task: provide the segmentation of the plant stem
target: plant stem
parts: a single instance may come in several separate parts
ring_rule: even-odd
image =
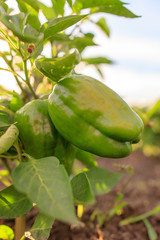
[[[132,179],[134,175],[132,173],[129,178],[127,180],[122,187],[120,191],[111,205],[108,209],[108,211],[104,214],[103,219],[102,225],[103,224],[105,224],[103,223],[111,219],[113,216],[113,215],[109,213],[113,211],[111,210],[114,209],[118,204],[123,197],[123,193],[128,185]]]
[[[30,83],[30,81],[28,75],[27,64],[27,60],[24,59],[23,61],[24,63],[24,70],[26,79],[26,83],[28,86],[31,92],[35,99],[37,99],[38,98],[33,89]]]
[[[11,156],[7,155],[9,156],[5,155],[0,155],[0,158],[13,159],[17,158],[19,156],[17,155]]]
[[[133,223],[144,220],[145,219],[152,216],[153,215],[154,215],[159,212],[160,212],[160,205],[159,205],[152,210],[148,212],[141,215],[135,217],[131,217],[121,221],[120,224],[122,226],[132,223]]]
[[[18,143],[18,139],[14,144],[13,146],[15,147],[18,154],[18,159],[21,163],[22,160],[22,157],[21,150]]]
[[[0,28],[0,32],[1,32],[5,39],[11,47],[13,47],[17,52],[18,50],[17,46],[13,43],[9,36]]]
[[[20,240],[23,235],[24,235],[25,231],[25,225],[26,219],[25,215],[22,216],[15,219],[15,240]]]

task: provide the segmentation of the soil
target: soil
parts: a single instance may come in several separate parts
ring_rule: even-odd
[[[98,159],[98,163],[99,167],[107,168],[109,170],[113,171],[117,171],[117,168],[114,167],[114,164],[124,165],[125,166],[129,165],[133,167],[135,172],[134,176],[128,185],[124,192],[124,198],[121,200],[128,203],[120,213],[119,215],[114,215],[114,217],[107,222],[100,228],[98,226],[96,221],[92,222],[90,221],[90,217],[94,210],[98,209],[104,212],[106,212],[109,207],[113,202],[118,192],[122,187],[126,181],[128,176],[125,176],[120,182],[115,189],[106,195],[97,197],[97,201],[95,205],[87,207],[83,216],[81,220],[82,224],[82,228],[76,228],[56,221],[53,226],[50,236],[47,240],[150,240],[148,236],[146,228],[142,221],[136,223],[123,226],[119,225],[120,221],[131,216],[136,215],[134,216],[147,212],[151,210],[158,205],[160,205],[160,158],[150,157],[144,156],[142,152],[134,152],[129,156],[122,159],[106,159],[102,158]],[[157,214],[147,219],[152,225],[157,234],[157,239],[154,240],[160,240],[160,214]],[[35,209],[27,215],[27,231],[33,223],[37,212]],[[6,224],[9,226],[14,227],[14,222],[12,221],[0,220],[0,224]]]

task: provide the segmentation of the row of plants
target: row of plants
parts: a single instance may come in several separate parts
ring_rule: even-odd
[[[131,146],[139,141],[143,125],[141,118],[115,92],[99,81],[95,79],[75,72],[75,66],[82,62],[94,65],[99,73],[101,73],[101,64],[111,64],[111,60],[101,56],[90,58],[83,58],[83,51],[88,47],[97,45],[94,41],[94,34],[90,32],[82,32],[82,25],[88,22],[101,29],[108,38],[109,30],[105,18],[100,18],[94,22],[91,16],[102,12],[130,18],[138,17],[127,9],[124,3],[118,0],[99,0],[91,1],[77,0],[73,3],[69,0],[50,0],[50,6],[37,0],[15,0],[19,9],[19,14],[14,14],[14,10],[9,7],[6,0],[0,0],[0,6],[1,40],[8,44],[8,51],[0,52],[0,55],[7,67],[1,69],[12,73],[20,90],[16,92],[6,89],[1,85],[0,114],[0,159],[5,168],[0,171],[0,179],[6,187],[0,193],[0,219],[15,218],[15,233],[5,225],[0,225],[0,239],[47,239],[54,221],[57,220],[78,226],[84,207],[95,202],[95,196],[105,194],[115,187],[124,174],[97,167],[96,156],[117,158],[126,156],[131,153]],[[92,215],[92,219],[99,216],[99,226],[109,219],[126,204],[121,202],[123,192],[121,192],[107,213],[103,214],[96,213]],[[28,233],[25,233],[25,215],[34,207],[39,208],[39,213],[34,224]],[[77,172],[77,161],[84,163],[83,167]],[[45,50],[51,48],[50,58],[45,57]],[[46,19],[46,23],[41,23],[40,12]],[[67,5],[71,14],[67,15],[65,10]],[[133,171],[127,168],[127,172],[132,177]],[[78,210],[76,215],[75,204]],[[66,31],[70,26],[70,30]]]

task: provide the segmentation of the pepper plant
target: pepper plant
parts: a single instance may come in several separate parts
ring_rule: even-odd
[[[130,18],[138,17],[125,7],[124,3],[118,0],[99,0],[91,1],[77,0],[72,4],[72,0],[55,0],[47,1],[46,5],[39,0],[16,0],[19,10],[19,14],[14,14],[14,10],[9,7],[6,0],[0,0],[0,6],[1,40],[8,43],[8,51],[0,53],[1,58],[5,61],[7,67],[1,69],[12,73],[19,88],[17,92],[8,90],[1,86],[0,113],[0,160],[7,169],[1,171],[1,180],[7,186],[0,193],[0,218],[16,218],[15,235],[15,240],[24,239],[47,239],[53,223],[55,219],[71,224],[80,224],[74,209],[74,204],[87,205],[95,202],[95,196],[107,193],[116,185],[122,176],[122,174],[99,168],[95,159],[95,155],[105,157],[119,158],[130,154],[132,144],[139,141],[143,125],[142,120],[115,92],[96,79],[76,73],[75,66],[82,61],[95,66],[100,73],[100,64],[110,64],[110,60],[101,56],[93,58],[83,58],[83,50],[89,46],[96,46],[93,33],[82,31],[82,25],[89,22],[98,27],[109,37],[109,29],[104,17],[94,22],[91,16],[100,12],[113,14]],[[24,216],[31,210],[33,206],[39,209],[39,213],[31,230],[24,237]],[[85,170],[76,175],[71,171],[75,158],[86,166]],[[46,57],[45,51],[51,49],[50,58]],[[65,8],[70,9],[71,15],[66,15]],[[45,17],[46,21],[42,23],[40,13]]]

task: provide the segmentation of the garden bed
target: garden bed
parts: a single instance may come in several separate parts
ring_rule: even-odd
[[[143,222],[136,223],[124,226],[119,226],[119,223],[121,220],[133,215],[138,215],[147,212],[155,207],[160,204],[160,158],[153,158],[144,156],[141,152],[134,152],[129,156],[122,159],[104,159],[102,158],[98,160],[99,167],[103,167],[115,171],[114,163],[125,165],[130,165],[134,167],[135,173],[134,177],[130,183],[127,187],[124,193],[124,197],[123,201],[128,202],[128,205],[122,211],[121,215],[116,215],[100,229],[96,226],[96,222],[92,225],[89,221],[91,215],[95,208],[97,208],[105,212],[110,205],[116,197],[116,193],[121,187],[123,183],[123,179],[118,185],[117,188],[112,191],[104,196],[98,197],[96,205],[87,207],[84,215],[82,219],[83,224],[81,228],[77,229],[61,223],[57,221],[54,223],[50,236],[48,240],[117,240],[148,240],[147,232]],[[158,235],[158,240],[160,240],[160,213],[148,219]],[[27,215],[27,230],[32,225],[36,215],[36,210],[34,210]],[[6,224],[13,227],[15,222],[9,221],[0,220],[0,224]]]

